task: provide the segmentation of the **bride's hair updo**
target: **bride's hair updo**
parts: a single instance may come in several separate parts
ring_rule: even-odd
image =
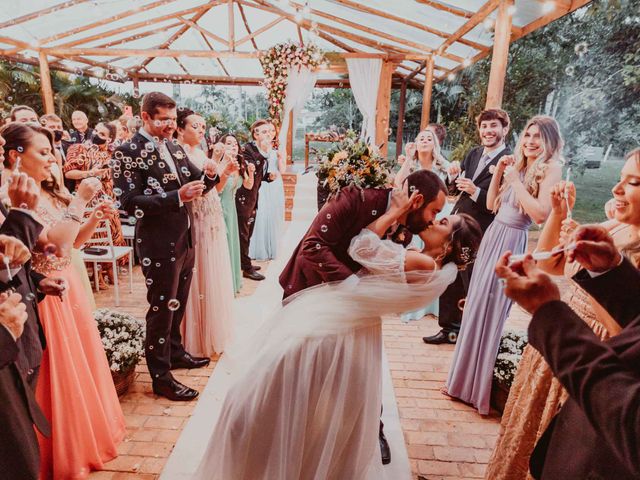
[[[447,263],[452,262],[457,265],[459,270],[463,270],[474,261],[482,239],[482,230],[478,222],[468,214],[461,213],[456,215],[460,217],[460,221],[454,230],[446,248],[448,251],[445,255],[442,262],[443,265]]]

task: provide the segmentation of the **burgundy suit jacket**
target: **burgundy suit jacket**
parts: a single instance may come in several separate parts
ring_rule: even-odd
[[[534,478],[546,480],[618,479],[640,479],[640,300],[640,272],[626,260],[622,265],[601,276],[592,278],[583,269],[573,279],[598,301],[623,328],[619,334],[603,342],[591,330],[564,302],[556,301],[543,305],[534,315],[529,327],[529,341],[544,357],[556,376],[567,390],[570,397],[538,442],[531,457],[530,466]]]
[[[369,189],[359,190],[353,186],[342,190],[340,194],[326,203],[318,213],[308,230],[295,250],[279,278],[280,284],[283,288],[285,298],[306,288],[327,282],[344,280],[362,267],[349,256],[348,251],[351,240],[375,219],[386,212],[391,189]]]

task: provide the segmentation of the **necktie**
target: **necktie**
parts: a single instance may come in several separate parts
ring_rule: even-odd
[[[475,180],[486,166],[489,160],[489,155],[485,154],[481,157],[481,158],[475,171],[472,180]]]

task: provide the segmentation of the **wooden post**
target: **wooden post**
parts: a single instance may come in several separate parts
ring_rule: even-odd
[[[426,66],[425,79],[423,91],[423,98],[421,118],[420,126],[420,130],[424,130],[428,126],[430,119],[430,112],[432,93],[434,68],[435,60],[432,55],[427,61]]]
[[[309,134],[305,133],[305,149],[304,153],[305,161],[305,172],[308,167],[309,163],[309,155],[310,151],[309,142],[310,144]]]
[[[513,4],[513,0],[501,0],[498,8],[498,12],[495,26],[493,50],[487,94],[486,108],[500,108],[502,104],[504,85],[506,75],[512,23],[512,17],[509,11],[509,7]]]
[[[388,135],[391,91],[392,75],[396,67],[395,63],[388,60],[384,60],[382,66],[380,77],[379,88],[377,97],[376,112],[376,129],[375,142],[378,146],[382,145],[380,152],[382,156],[386,158],[388,150]]]
[[[289,123],[287,137],[287,147],[286,151],[287,155],[287,164],[293,164],[293,138],[295,129],[294,124],[294,120],[293,109],[289,115]]]
[[[41,89],[42,101],[45,113],[46,114],[51,114],[55,113],[53,91],[51,81],[49,65],[46,53],[39,51],[39,61]]]
[[[398,120],[396,140],[396,158],[402,153],[403,135],[404,121],[406,101],[406,96],[407,82],[405,77],[401,84],[400,96],[399,101]]]
[[[134,92],[134,96],[139,95],[139,78],[136,74],[135,76],[132,76],[133,88]]]
[[[233,0],[229,0],[228,5],[228,11],[229,33],[229,48],[231,52],[235,51],[235,29],[234,8],[234,4]]]

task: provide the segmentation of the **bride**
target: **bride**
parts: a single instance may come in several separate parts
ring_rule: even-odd
[[[414,309],[438,297],[456,277],[457,271],[472,261],[480,241],[480,229],[470,216],[454,215],[443,218],[421,235],[431,254],[406,250],[400,245],[380,238],[406,211],[411,200],[404,192],[394,191],[390,209],[351,241],[349,255],[366,269],[367,274],[307,289],[287,299],[284,306],[261,327],[251,342],[233,357],[240,359],[234,366],[232,385],[225,399],[221,413],[194,478],[229,480],[359,479],[379,477],[382,473],[378,440],[379,418],[381,401],[382,355],[381,316]]]

